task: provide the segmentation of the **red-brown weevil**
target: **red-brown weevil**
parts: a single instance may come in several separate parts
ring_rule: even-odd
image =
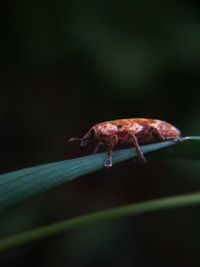
[[[140,145],[147,144],[169,140],[178,141],[180,136],[180,131],[175,127],[167,122],[155,119],[133,118],[128,119],[121,119],[110,121],[103,122],[95,125],[81,138],[73,138],[69,139],[69,142],[80,141],[80,147],[83,148],[87,146],[92,139],[96,139],[97,143],[94,153],[96,153],[101,145],[106,146],[107,150],[107,156],[104,164],[106,168],[112,166],[112,150],[118,143],[124,145],[133,145],[136,149],[137,157],[141,162],[145,162],[144,156],[140,148]]]

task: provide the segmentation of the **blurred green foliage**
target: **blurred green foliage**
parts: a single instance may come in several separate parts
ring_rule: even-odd
[[[195,1],[122,1],[54,1],[3,1],[1,11],[1,41],[0,45],[1,63],[0,93],[1,149],[1,173],[21,168],[85,155],[72,145],[65,141],[70,137],[76,135],[82,136],[94,123],[111,119],[131,117],[153,117],[167,120],[181,129],[183,135],[198,135],[200,130],[199,117],[200,78],[199,74],[200,60],[200,4]],[[170,211],[156,216],[146,215],[136,219],[105,225],[103,229],[99,227],[82,232],[67,234],[0,257],[0,266],[12,265],[20,266],[32,263],[32,266],[48,265],[57,266],[60,258],[59,266],[136,266],[199,266],[199,220],[198,207],[174,213]],[[123,204],[169,195],[199,190],[199,166],[195,162],[180,164],[149,162],[142,168],[129,162],[117,166],[110,171],[103,170],[48,193],[34,200],[0,220],[1,236],[77,215]],[[90,148],[85,153],[90,154]],[[89,236],[85,242],[84,236]]]

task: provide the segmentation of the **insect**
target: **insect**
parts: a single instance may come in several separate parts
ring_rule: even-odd
[[[113,165],[112,160],[112,151],[114,147],[118,144],[125,145],[131,145],[135,147],[137,155],[138,160],[145,163],[145,158],[140,148],[140,145],[170,140],[174,141],[178,141],[180,136],[180,131],[175,127],[167,122],[155,119],[133,118],[128,119],[121,119],[103,122],[95,125],[81,138],[73,138],[69,139],[69,142],[80,141],[80,147],[85,148],[89,143],[94,138],[97,142],[94,152],[95,153],[98,151],[100,146],[104,145],[107,149],[107,155],[104,163],[105,167],[110,167]]]

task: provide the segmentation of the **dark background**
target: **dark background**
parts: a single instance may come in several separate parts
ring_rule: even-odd
[[[1,75],[0,82],[0,147],[1,173],[26,167],[86,155],[92,151],[91,146],[85,153],[79,150],[78,144],[66,143],[71,136],[83,136],[94,123],[120,118],[141,117],[163,119],[172,123],[182,131],[182,135],[198,135],[200,131],[199,116],[200,78],[199,74],[200,60],[200,4],[195,1],[141,1],[125,0],[120,2],[107,0],[96,1],[66,0],[50,1],[1,1],[1,31],[0,54]],[[173,266],[200,266],[200,256],[199,207],[166,211],[110,222],[67,233],[16,249],[0,256],[0,266]],[[104,169],[63,185],[29,202],[0,219],[0,236],[11,234],[71,217],[121,205],[151,199],[200,190],[198,162],[168,162],[148,161],[146,165],[141,167],[130,160],[115,166],[109,170]]]

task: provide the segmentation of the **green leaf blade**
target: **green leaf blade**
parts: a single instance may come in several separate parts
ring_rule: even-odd
[[[24,169],[0,175],[0,215],[12,209],[38,195],[65,182],[104,168],[105,153],[98,153],[98,154],[52,163],[42,165]],[[148,153],[155,154],[159,158],[165,157],[180,158],[189,158],[200,159],[200,137],[191,137],[189,138],[181,138],[179,143],[175,143],[170,141],[158,143],[142,146],[141,148],[144,154]],[[132,148],[115,151],[113,154],[113,160],[114,164],[118,163],[122,161],[136,157],[136,151]],[[157,155],[155,151],[160,151]]]

